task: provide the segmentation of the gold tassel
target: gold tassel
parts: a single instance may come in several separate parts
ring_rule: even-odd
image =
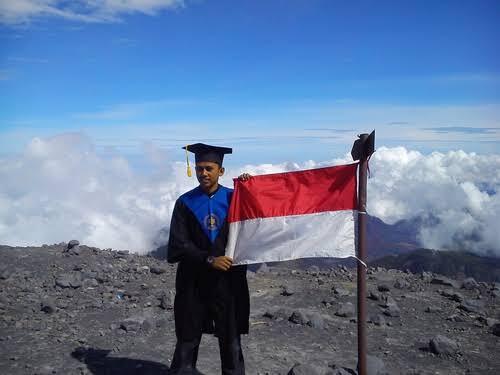
[[[189,144],[188,146],[187,144],[185,148],[186,152],[187,169],[187,175],[188,177],[192,177],[192,173],[189,162],[188,149]]]

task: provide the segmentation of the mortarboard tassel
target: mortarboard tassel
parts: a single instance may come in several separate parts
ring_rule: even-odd
[[[188,146],[187,144],[185,148],[186,152],[187,169],[187,175],[188,177],[192,177],[192,173],[189,162],[188,149],[189,144]]]

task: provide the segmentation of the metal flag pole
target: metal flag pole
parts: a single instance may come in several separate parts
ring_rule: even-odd
[[[375,131],[370,134],[359,134],[358,139],[354,142],[351,153],[354,160],[359,160],[358,175],[358,211],[357,234],[357,307],[358,349],[358,375],[367,375],[367,352],[366,319],[367,312],[366,301],[366,219],[367,183],[368,159],[374,151]]]

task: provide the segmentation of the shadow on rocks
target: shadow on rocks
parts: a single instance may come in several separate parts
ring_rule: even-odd
[[[88,369],[95,375],[149,375],[164,375],[168,374],[169,367],[157,362],[119,357],[110,357],[106,356],[112,351],[109,350],[78,347],[71,354],[72,357],[87,365]]]

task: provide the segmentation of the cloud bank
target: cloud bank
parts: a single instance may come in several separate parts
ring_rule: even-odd
[[[24,24],[28,23],[34,19],[42,17],[56,17],[75,21],[86,22],[116,22],[121,20],[120,17],[126,14],[139,13],[150,15],[154,15],[163,10],[167,9],[176,8],[184,5],[184,0],[76,0],[72,1],[60,0],[0,0],[0,23],[9,24]]]
[[[101,248],[128,249],[141,253],[150,251],[166,239],[159,237],[160,230],[168,226],[175,199],[182,193],[196,186],[196,179],[186,178],[184,161],[169,160],[165,152],[150,143],[143,144],[143,155],[151,167],[151,174],[134,170],[127,159],[118,153],[101,156],[97,153],[91,140],[81,133],[67,133],[46,139],[34,138],[20,155],[0,158],[0,244],[20,246],[48,244],[77,239],[84,244]],[[404,219],[424,218],[419,239],[424,247],[439,249],[463,249],[500,256],[500,232],[497,227],[500,209],[500,155],[480,155],[458,151],[425,155],[402,147],[390,148],[380,147],[370,161],[371,177],[368,190],[368,212],[389,223]],[[335,160],[318,162],[248,165],[227,170],[222,182],[225,186],[232,186],[231,178],[244,171],[254,174],[260,174],[303,169],[350,162],[350,158],[346,156]]]

